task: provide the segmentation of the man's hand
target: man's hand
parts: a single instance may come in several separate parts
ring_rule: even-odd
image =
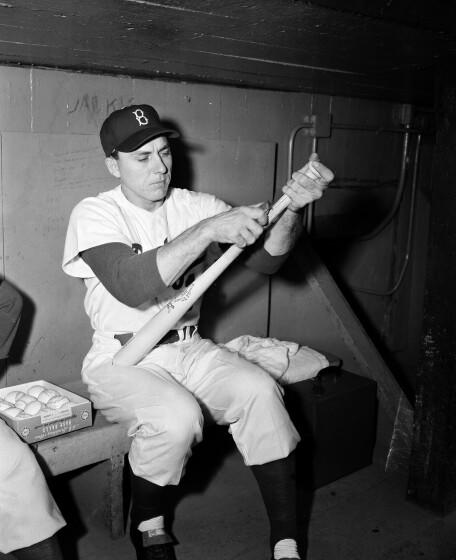
[[[327,187],[334,178],[334,173],[328,168],[320,162],[317,154],[313,153],[304,167],[294,173],[292,177],[282,189],[283,193],[289,197],[291,201],[288,208],[293,211],[297,211],[312,202],[320,198]]]
[[[268,223],[268,214],[270,207],[268,202],[257,205],[237,207],[203,221],[203,229],[210,242],[216,242],[236,245],[240,248],[244,248],[254,243],[260,237]],[[312,153],[305,167],[294,173],[282,190],[291,200],[288,208],[295,212],[322,196],[323,192],[334,178],[333,172],[321,163],[317,154]]]
[[[206,220],[206,226],[209,230],[212,241],[221,243],[236,244],[240,249],[252,244],[260,237],[268,223],[268,219],[269,203],[263,203],[258,205],[236,207]]]

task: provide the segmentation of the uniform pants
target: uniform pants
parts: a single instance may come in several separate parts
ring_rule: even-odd
[[[30,546],[49,538],[66,524],[49,490],[41,470],[29,446],[21,440],[15,432],[0,419],[0,552],[6,554],[12,551]]]
[[[236,352],[221,347],[195,333],[190,340],[158,346],[136,366],[112,366],[112,355],[121,347],[118,341],[111,342],[111,355],[106,357],[106,341],[95,345],[85,362],[83,376],[94,404],[110,421],[126,423],[129,435],[133,438],[129,454],[129,460],[134,474],[161,486],[178,484],[182,476],[193,445],[201,441],[203,428],[203,408],[217,424],[227,425],[246,465],[262,464],[286,457],[297,445],[299,436],[286,411],[283,400],[283,390],[263,369],[239,356]]]

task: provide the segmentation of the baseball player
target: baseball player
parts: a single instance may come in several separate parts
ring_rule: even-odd
[[[20,560],[62,560],[61,552],[55,533],[64,526],[65,522],[49,490],[41,470],[31,450],[5,422],[0,419],[0,552],[11,555]],[[18,325],[22,304],[21,295],[4,279],[0,284],[0,362],[6,359]]]
[[[245,463],[251,468],[259,484],[270,521],[270,540],[274,560],[298,559],[295,492],[294,452],[299,436],[284,407],[282,390],[268,374],[258,366],[200,336],[197,330],[200,306],[198,301],[140,362],[133,366],[113,365],[113,355],[183,288],[205,268],[205,257],[211,248],[220,244],[234,244],[249,251],[245,264],[266,273],[273,273],[283,263],[301,231],[302,209],[310,202],[320,197],[334,175],[313,154],[310,162],[282,188],[292,201],[279,220],[266,232],[268,204],[233,208],[215,196],[170,186],[172,159],[168,138],[178,136],[176,131],[164,126],[154,108],[148,105],[132,105],[111,113],[101,127],[100,136],[108,170],[120,183],[115,189],[81,200],[71,212],[64,249],[63,269],[68,275],[83,279],[86,287],[85,307],[93,329],[93,343],[83,363],[82,374],[94,404],[110,421],[126,423],[132,441],[129,457],[132,494],[131,532],[138,560],[176,560],[173,541],[166,528],[167,499],[171,487],[180,481],[193,445],[202,440],[203,422],[202,407],[219,424],[228,426]]]

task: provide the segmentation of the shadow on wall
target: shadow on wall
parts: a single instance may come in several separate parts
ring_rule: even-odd
[[[14,285],[14,287],[20,294],[22,298],[22,312],[17,331],[9,353],[8,362],[10,364],[20,364],[22,362],[30,335],[36,310],[35,303],[27,294],[20,290],[19,286]]]
[[[167,127],[177,131],[181,135],[177,138],[170,138],[169,141],[171,147],[173,162],[171,187],[182,188],[189,188],[193,185],[194,175],[191,153],[197,151],[201,151],[203,147],[195,144],[191,144],[185,139],[181,129],[175,121],[163,119],[163,124]]]

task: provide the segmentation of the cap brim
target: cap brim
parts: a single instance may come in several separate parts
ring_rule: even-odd
[[[180,135],[178,132],[172,129],[161,127],[149,127],[138,131],[123,142],[116,148],[117,151],[124,152],[131,152],[137,149],[150,140],[160,136],[179,137]]]

